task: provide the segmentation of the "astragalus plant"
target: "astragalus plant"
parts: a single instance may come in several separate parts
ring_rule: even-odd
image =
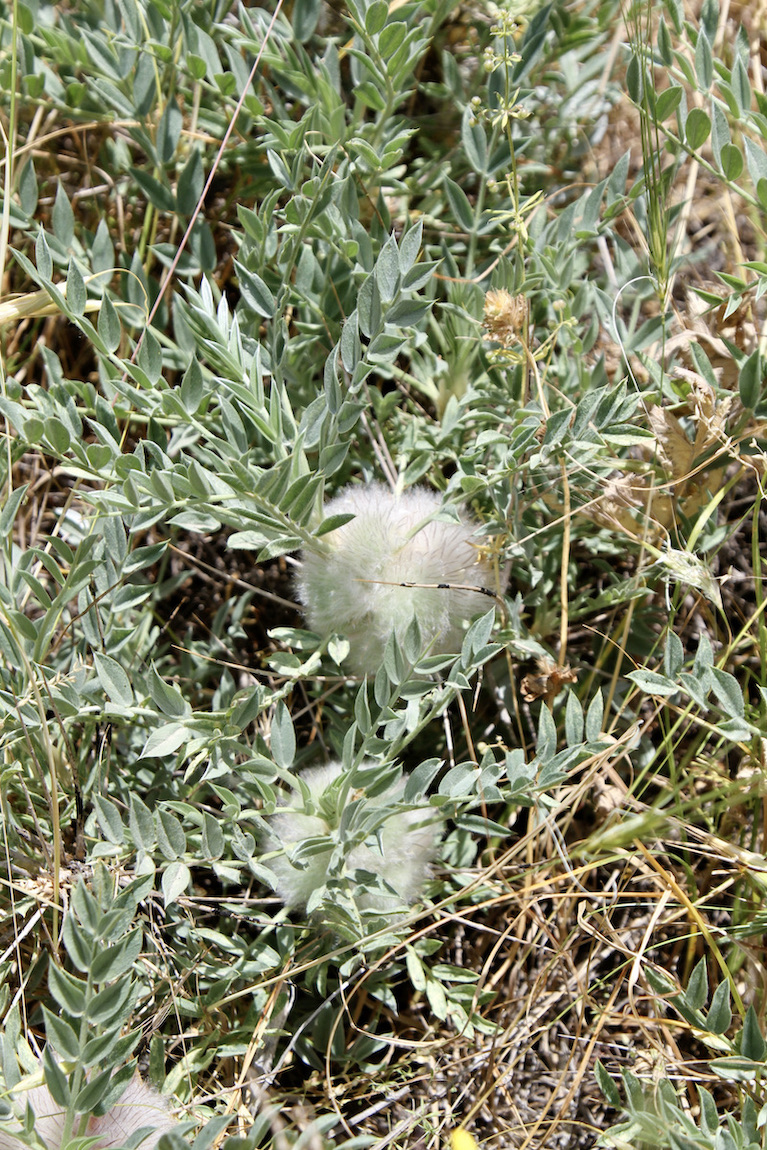
[[[581,1145],[612,1124],[592,1073],[598,1055],[616,1079],[649,1034],[671,1063],[695,1066],[696,1034],[659,1024],[649,954],[682,986],[704,946],[747,1008],[761,1009],[756,930],[763,922],[761,782],[767,660],[763,586],[765,134],[760,32],[745,5],[667,3],[638,20],[609,0],[520,5],[298,1],[261,8],[215,0],[95,0],[75,5],[15,2],[0,8],[2,167],[0,350],[0,732],[2,1067],[6,1093],[37,1072],[78,1130],[111,1113],[135,1068],[208,1147],[231,1134],[235,1148],[367,1141],[435,1149],[463,1120],[487,1147]],[[413,813],[441,830],[423,887],[382,869],[389,818],[401,831]],[[327,882],[298,894],[279,873],[286,862],[304,876],[314,855],[327,859]],[[81,923],[110,978],[93,982],[70,928]],[[281,819],[320,816],[321,834],[297,844]],[[325,800],[311,786],[333,762],[343,765]]]

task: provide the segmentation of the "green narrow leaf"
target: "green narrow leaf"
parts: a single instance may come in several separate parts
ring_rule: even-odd
[[[647,670],[642,669],[628,673],[627,677],[633,681],[640,689],[648,694],[663,697],[670,697],[677,693],[679,689],[678,685],[667,677],[658,673]]]
[[[79,1092],[73,1101],[73,1108],[80,1113],[90,1114],[102,1101],[110,1084],[112,1073],[111,1069],[106,1069],[92,1077]]]
[[[710,42],[702,27],[698,35],[695,54],[695,69],[698,82],[701,91],[708,92],[713,80],[713,55]]]
[[[707,140],[711,130],[711,121],[704,109],[694,108],[688,114],[684,127],[686,143],[692,151],[699,149]]]
[[[93,982],[98,983],[108,982],[119,978],[131,969],[141,953],[142,945],[142,933],[140,929],[135,929],[128,935],[116,942],[110,941],[108,945],[104,945],[97,950],[90,971]]]
[[[690,977],[684,996],[689,1007],[694,1010],[701,1010],[708,999],[708,972],[705,958],[701,958],[695,967]]]
[[[150,383],[154,386],[159,380],[162,373],[162,353],[160,343],[150,328],[146,327],[137,358],[139,367],[146,375]]]
[[[349,374],[353,373],[362,356],[362,352],[357,323],[357,308],[348,316],[342,328],[339,345],[341,357],[344,368]]]
[[[162,181],[156,178],[143,169],[135,167],[130,169],[130,174],[146,197],[149,202],[161,212],[174,213],[176,209],[176,200],[167,182],[167,174],[162,170]]]
[[[569,691],[565,711],[565,733],[568,746],[573,746],[581,742],[583,738],[584,728],[584,719],[582,707],[577,697],[573,691]]]
[[[14,489],[0,512],[0,538],[6,539],[11,531],[17,514],[20,507],[25,499],[29,484],[25,483]]]
[[[445,177],[444,184],[449,204],[455,220],[461,229],[468,233],[473,233],[475,226],[474,212],[465,193],[458,184],[448,177]]]
[[[76,1017],[81,1017],[86,1008],[86,984],[50,960],[48,968],[48,987],[53,997],[61,1008],[70,1015]]]
[[[177,188],[177,197],[179,212],[190,217],[196,207],[204,185],[204,172],[199,148],[195,146],[179,176]]]
[[[467,105],[463,113],[461,129],[461,137],[465,153],[473,169],[479,174],[483,174],[487,167],[488,153],[487,140],[483,124],[477,119],[471,106]]]
[[[745,709],[742,689],[733,675],[718,668],[712,666],[711,671],[713,678],[713,692],[727,717],[732,718],[743,718],[745,714]]]
[[[725,1033],[729,1029],[732,1019],[732,1013],[730,1003],[730,989],[728,981],[723,981],[717,987],[712,997],[711,1005],[706,1018],[706,1027],[712,1033],[720,1035]]]
[[[167,103],[159,124],[157,138],[157,146],[158,158],[161,164],[167,165],[174,159],[183,124],[183,116],[175,100],[171,98]]]
[[[70,248],[74,235],[74,214],[69,200],[60,181],[57,188],[52,214],[52,227],[54,236],[64,248]]]
[[[150,694],[157,707],[169,718],[177,719],[191,713],[191,707],[179,689],[165,680],[158,673],[153,664],[149,670],[148,683]]]
[[[102,218],[99,223],[94,237],[91,254],[94,272],[111,272],[115,266],[115,255],[113,246],[106,221]],[[102,282],[107,283],[109,277],[105,276]]]
[[[673,62],[673,54],[671,38],[665,20],[661,14],[658,22],[657,43],[659,55],[667,68],[670,68]]]
[[[379,332],[382,322],[381,299],[375,275],[371,274],[365,278],[360,288],[357,299],[358,322],[359,328],[366,337],[371,338]]]
[[[184,854],[186,847],[186,837],[180,822],[171,812],[163,809],[157,809],[156,814],[157,841],[160,850],[167,859],[174,861]]]
[[[601,690],[598,690],[594,697],[589,705],[586,716],[585,729],[586,738],[588,742],[597,742],[601,736],[604,718],[604,700]]]
[[[746,1014],[741,1034],[740,1051],[742,1056],[756,1062],[760,1062],[764,1059],[767,1047],[759,1025],[758,1017],[752,1004],[750,1005]]]
[[[295,734],[291,717],[287,708],[283,702],[279,701],[276,705],[275,712],[271,726],[271,750],[275,763],[284,769],[291,768],[295,759],[296,745]]]
[[[675,679],[682,668],[684,663],[684,649],[681,640],[675,632],[669,631],[666,638],[666,646],[664,652],[664,671],[666,676],[670,679]]]
[[[35,242],[35,262],[40,278],[44,281],[50,281],[53,273],[53,264],[49,246],[46,236],[42,228],[38,233]]]
[[[658,121],[662,122],[674,113],[680,105],[682,96],[682,89],[680,85],[674,84],[672,86],[660,93],[657,99],[655,113]]]
[[[440,266],[440,261],[429,261],[416,264],[407,272],[402,276],[402,289],[408,291],[419,291],[431,281],[437,268]]]
[[[181,401],[187,413],[193,416],[198,411],[204,395],[204,383],[202,373],[197,360],[193,357],[182,379],[181,388]]]
[[[744,407],[750,410],[755,409],[761,397],[763,377],[760,352],[758,348],[750,355],[741,368],[738,381],[738,387],[739,395]]]
[[[426,988],[427,979],[422,962],[412,946],[408,945],[406,948],[406,966],[409,978],[413,986],[416,991],[423,992]]]
[[[63,937],[67,953],[75,966],[81,973],[89,973],[93,956],[93,947],[83,928],[78,924],[74,916],[70,913],[65,917],[63,925]]]
[[[117,845],[124,843],[124,829],[118,808],[109,800],[98,794],[94,796],[94,806],[98,823],[107,841]]]
[[[29,160],[24,166],[19,179],[19,198],[22,209],[27,216],[33,216],[38,205],[38,184],[33,160]]]
[[[80,1045],[77,1033],[64,1019],[52,1013],[47,1007],[43,1006],[43,1012],[46,1036],[47,1041],[52,1044],[58,1055],[65,1060],[76,1061],[80,1051]]]
[[[105,294],[102,299],[97,322],[98,333],[108,353],[112,353],[116,351],[120,343],[122,331],[118,314],[109,296]]]
[[[176,901],[180,895],[184,893],[191,881],[191,873],[187,865],[179,860],[170,863],[163,873],[162,880],[162,888],[164,903],[166,908]]]
[[[134,793],[130,793],[129,828],[135,844],[142,850],[151,851],[154,847],[157,839],[154,820],[152,813],[140,797]]]
[[[225,845],[224,836],[218,820],[208,812],[204,812],[201,841],[203,854],[207,859],[214,860],[220,859],[224,855]]]
[[[726,115],[718,102],[713,102],[712,107],[712,135],[711,144],[716,162],[721,166],[723,149],[731,142],[731,135]]]
[[[626,87],[630,98],[637,106],[641,105],[645,89],[643,69],[641,61],[637,53],[633,53],[627,67],[626,76]]]
[[[627,151],[620,158],[616,164],[608,180],[607,187],[607,200],[608,206],[618,201],[622,201],[625,191],[631,152]]]
[[[108,1024],[120,1026],[125,1022],[136,993],[136,989],[130,978],[119,978],[113,982],[109,983],[91,998],[88,1008],[88,1022],[95,1025],[104,1025]]]
[[[386,322],[405,328],[415,326],[421,322],[430,312],[433,302],[429,300],[415,300],[401,299],[389,309],[386,315]]]
[[[609,1074],[600,1060],[597,1060],[595,1066],[595,1075],[598,1084],[609,1106],[618,1111],[621,1107],[621,1100],[620,1093],[614,1081]]]
[[[133,692],[129,677],[124,669],[114,658],[100,652],[94,652],[93,659],[99,680],[110,701],[122,707],[132,707],[134,700]]]
[[[54,1056],[52,1046],[46,1045],[42,1057],[45,1082],[54,1101],[64,1109],[68,1108],[70,1101],[70,1092],[67,1078]]]
[[[171,722],[153,730],[148,737],[141,753],[141,758],[163,758],[174,753],[190,737],[186,726],[179,722]]]
[[[108,1057],[112,1065],[125,1065],[125,1060],[130,1057],[141,1036],[136,1032],[120,1036],[112,1031],[108,1031],[98,1037],[88,1037],[80,1055],[80,1060],[83,1066],[89,1069],[97,1064],[103,1065]]]
[[[292,19],[293,29],[296,39],[301,43],[305,43],[314,33],[322,7],[321,0],[296,0],[292,9]]]
[[[546,705],[541,707],[539,716],[536,749],[536,755],[543,764],[556,753],[557,740],[556,726],[550,710]]]
[[[392,301],[397,293],[400,278],[399,261],[399,254],[394,236],[389,236],[381,248],[375,267],[375,273],[381,300],[385,303]]]
[[[273,317],[276,311],[276,301],[272,293],[260,276],[244,267],[240,262],[235,260],[234,264],[236,269],[243,299],[247,306],[263,317],[269,319]]]
[[[426,996],[432,1012],[439,1020],[444,1021],[447,1016],[447,998],[444,989],[440,983],[432,978],[428,978],[426,984]]]
[[[719,23],[719,12],[720,14],[719,0],[703,0],[700,11],[700,25],[702,30],[712,43],[717,34]]]
[[[423,236],[423,220],[421,217],[415,225],[410,227],[408,231],[401,237],[399,245],[399,252],[400,272],[403,277],[413,268],[422,250]]]
[[[750,111],[752,95],[748,72],[742,59],[737,55],[732,71],[732,89],[741,115]]]

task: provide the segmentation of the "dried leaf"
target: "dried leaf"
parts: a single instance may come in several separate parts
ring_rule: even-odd
[[[664,468],[670,473],[670,477],[676,479],[686,478],[690,472],[695,454],[694,448],[677,418],[666,408],[655,405],[649,409],[648,415],[651,428],[656,438],[658,458]]]

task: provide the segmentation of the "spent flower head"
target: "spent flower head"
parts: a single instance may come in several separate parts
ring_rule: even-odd
[[[349,789],[343,803],[340,789],[332,785],[345,774],[341,763],[333,762],[304,771],[299,778],[309,791],[307,802],[298,782],[286,797],[284,807],[269,817],[270,832],[264,845],[268,851],[282,851],[267,863],[277,878],[277,892],[289,908],[305,908],[315,891],[319,891],[331,877],[347,878],[357,907],[390,912],[409,907],[417,901],[437,845],[440,832],[434,809],[428,806],[405,809],[394,806],[403,795],[405,779],[380,794],[370,795],[359,789]],[[358,870],[381,876],[389,890],[376,891],[360,887],[355,875]],[[369,827],[363,842],[353,831],[355,825]],[[348,808],[353,804],[360,804],[351,819]],[[362,763],[360,771],[374,764]],[[391,811],[379,810],[390,805]]]
[[[304,550],[297,588],[310,628],[324,637],[338,631],[351,642],[350,666],[358,674],[374,674],[382,664],[384,650],[392,631],[401,642],[413,618],[417,619],[424,649],[430,653],[460,651],[465,622],[484,607],[477,590],[487,587],[493,575],[474,542],[476,526],[464,517],[450,522],[435,517],[443,508],[441,497],[422,486],[397,495],[380,483],[349,487],[324,506],[325,517],[353,513],[354,519],[321,537],[322,548]]]
[[[519,294],[512,296],[507,289],[489,289],[485,295],[483,325],[489,338],[506,348],[520,341],[526,327],[528,310],[526,296]]]

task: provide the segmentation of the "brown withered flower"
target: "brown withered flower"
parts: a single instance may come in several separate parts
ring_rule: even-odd
[[[562,666],[547,658],[541,658],[537,660],[537,674],[527,674],[521,682],[521,691],[523,699],[528,703],[543,698],[549,705],[565,686],[577,682],[577,673],[573,671],[569,665]]]

